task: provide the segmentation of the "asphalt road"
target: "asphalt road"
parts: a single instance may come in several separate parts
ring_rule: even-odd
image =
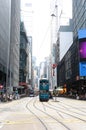
[[[86,101],[72,99],[64,98],[57,97],[57,100],[55,101],[51,99],[47,102],[40,102],[38,97],[28,97],[13,101],[12,102],[0,103],[0,130],[86,130]]]

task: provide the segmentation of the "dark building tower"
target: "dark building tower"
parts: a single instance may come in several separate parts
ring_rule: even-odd
[[[27,52],[27,46],[28,40],[24,25],[24,24],[25,23],[21,22],[20,31],[20,61],[19,74],[19,84],[22,86],[27,86],[26,82],[27,72],[28,74],[27,69],[27,55],[28,57]]]
[[[82,91],[83,88],[83,96],[85,92],[86,94],[86,0],[82,0],[82,1],[80,0],[76,1],[78,0],[73,0],[73,26],[74,24],[73,32],[73,36],[74,44],[76,44],[78,52],[77,55],[78,53],[78,72],[76,76],[76,80],[78,80],[76,86],[78,86],[79,92],[81,95]]]
[[[74,24],[73,32],[73,36],[74,40],[77,38],[78,34],[78,30],[82,29],[86,29],[86,0],[73,0],[73,26]]]

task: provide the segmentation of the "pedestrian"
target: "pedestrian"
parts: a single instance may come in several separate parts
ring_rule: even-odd
[[[56,87],[55,85],[53,92],[53,94],[56,102],[57,96],[57,92]]]

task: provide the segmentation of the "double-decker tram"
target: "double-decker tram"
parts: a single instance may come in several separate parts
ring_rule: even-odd
[[[48,101],[49,99],[49,80],[44,78],[42,79],[40,79],[39,82],[39,100],[42,101]]]

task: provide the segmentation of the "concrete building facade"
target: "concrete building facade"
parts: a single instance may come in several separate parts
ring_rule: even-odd
[[[6,90],[6,84],[8,81],[8,76],[9,70],[8,72],[9,68],[9,56],[10,42],[10,24],[11,10],[11,0],[7,1],[9,0],[4,1],[6,0],[1,0],[0,3],[0,18],[1,16],[0,25],[0,84],[4,85]]]
[[[78,0],[73,0],[73,27],[74,25],[73,32],[73,39],[75,40],[77,38],[78,34],[78,30],[83,29],[85,29],[86,27],[86,0],[81,0],[83,1],[80,0],[76,1]]]
[[[19,85],[19,59],[20,51],[19,53],[20,43],[20,0],[11,0],[11,24],[10,39],[10,63],[9,61],[10,65],[10,86],[14,86],[14,87]]]
[[[71,96],[76,98],[77,96],[78,95],[80,99],[86,99],[85,95],[86,93],[86,0],[81,1],[79,0],[73,0],[73,42],[72,44],[60,62],[59,62],[57,70],[57,74],[58,86],[68,87],[67,88],[67,93],[69,96],[71,92],[72,95]]]
[[[59,60],[60,62],[68,50],[71,45],[72,45],[73,41],[73,25],[72,20],[70,20],[69,25],[61,26],[60,27],[58,32],[59,34],[58,33],[58,38],[57,42],[58,40],[57,44],[59,44],[59,46],[57,46],[57,55],[59,56]],[[59,52],[58,50],[59,47]],[[59,54],[58,55],[58,53],[59,53]],[[58,59],[58,58],[57,57],[57,59]],[[57,62],[58,62],[58,61],[57,60]]]
[[[15,0],[1,0],[0,3],[0,18],[1,16],[0,25],[0,83],[4,86],[2,91],[4,92],[8,91],[12,91],[13,89],[12,85],[13,86],[17,86],[18,84],[19,67],[19,58],[18,60],[19,54],[19,47],[18,48],[17,43],[19,46],[20,41],[19,38],[20,40],[20,0],[16,1],[18,0],[13,1]]]

